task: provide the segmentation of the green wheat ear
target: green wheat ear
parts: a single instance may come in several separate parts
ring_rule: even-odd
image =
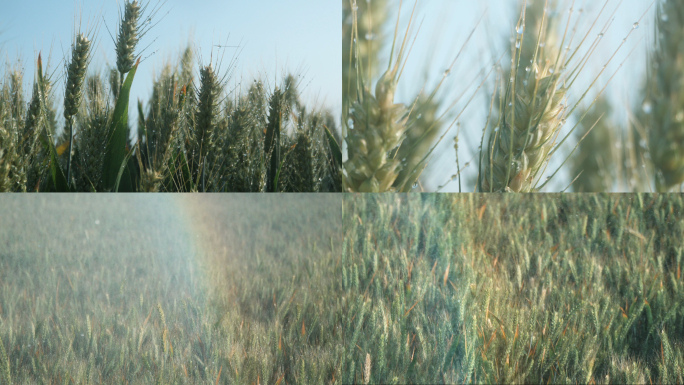
[[[67,170],[67,183],[71,184],[71,167],[74,118],[78,111],[83,95],[83,86],[90,57],[90,49],[91,43],[84,34],[80,33],[76,37],[75,41],[72,47],[72,59],[67,68],[67,81],[65,89],[64,108],[64,115],[69,134],[69,142]]]
[[[166,327],[165,316],[162,308],[160,303],[157,304],[157,308],[162,324],[165,329]]]
[[[276,88],[270,98],[269,109],[269,115],[264,144],[264,152],[269,160],[267,169],[266,188],[267,192],[278,192],[278,173],[281,159],[281,133],[283,121],[283,92]]]
[[[684,52],[684,48],[681,43],[684,38],[684,8],[680,2],[672,1],[666,1],[658,4],[656,15],[656,28],[655,45],[656,49],[652,57],[652,73],[650,77],[649,92],[652,101],[647,99],[644,105],[650,106],[644,111],[648,111],[649,139],[649,148],[651,156],[659,174],[656,178],[657,190],[665,192],[684,182],[684,88],[681,84],[684,80],[684,64],[681,59]]]
[[[135,49],[139,39],[139,19],[141,12],[141,7],[137,0],[131,2],[127,1],[124,7],[124,14],[119,27],[119,32],[116,44],[117,62],[117,68],[120,74],[121,83],[123,83],[124,74],[129,72],[133,67],[135,63]]]
[[[195,132],[198,149],[195,154],[195,161],[201,176],[201,180],[202,192],[206,191],[206,186],[207,168],[211,166],[209,156],[213,155],[215,148],[215,137],[214,133],[217,124],[218,104],[222,89],[222,85],[219,80],[217,75],[211,65],[207,65],[200,70],[200,87],[198,97],[198,101],[197,112],[195,118]]]
[[[610,190],[614,179],[617,175],[614,173],[616,156],[613,145],[612,130],[614,126],[610,120],[611,106],[608,100],[602,96],[597,100],[595,106],[588,111],[582,111],[576,114],[578,118],[586,114],[585,118],[581,123],[581,129],[576,133],[580,142],[577,155],[572,158],[571,176],[577,177],[573,185],[576,192],[604,192]],[[580,139],[587,135],[585,140]]]
[[[0,337],[0,368],[2,371],[2,375],[4,380],[6,384],[11,384],[10,365],[8,357],[5,350],[4,345]]]

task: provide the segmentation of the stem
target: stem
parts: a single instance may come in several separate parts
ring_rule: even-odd
[[[73,132],[73,116],[67,119],[67,123],[69,131],[69,140],[68,153],[67,174],[67,185],[71,185],[71,170],[72,154]]]

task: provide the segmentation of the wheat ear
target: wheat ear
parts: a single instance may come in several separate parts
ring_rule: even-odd
[[[135,49],[139,40],[138,23],[141,12],[141,7],[137,0],[131,2],[126,1],[123,18],[120,24],[118,37],[116,42],[117,64],[117,68],[119,72],[121,81],[120,82],[122,85],[124,74],[132,69],[135,63]]]
[[[201,169],[201,178],[202,192],[206,191],[205,178],[206,178],[207,156],[212,153],[214,130],[218,113],[218,104],[221,91],[221,85],[217,76],[211,65],[207,65],[200,70],[200,89],[198,95],[198,103],[195,128],[199,147],[199,156],[197,163]]]
[[[510,74],[510,85],[505,86],[505,91],[499,113],[499,126],[490,137],[487,153],[483,157],[484,167],[479,184],[481,192],[530,192],[534,187],[534,182],[545,165],[561,128],[565,109],[564,101],[567,89],[564,83],[560,83],[562,70],[558,64],[563,59],[538,47],[548,47],[552,50],[555,44],[555,34],[545,32],[548,15],[545,5],[539,27],[539,31],[534,52],[524,78],[519,75],[518,67],[528,63],[520,63],[521,56],[526,50],[521,48],[525,43],[522,32],[525,24],[525,10],[523,10],[517,27],[518,37],[512,50],[512,64]]]
[[[343,166],[346,174],[343,182],[345,190],[349,192],[383,192],[390,191],[398,175],[401,163],[398,159],[390,158],[390,151],[398,147],[404,138],[407,128],[408,112],[404,104],[394,104],[394,96],[399,78],[399,71],[406,45],[410,23],[394,64],[391,59],[387,70],[377,82],[374,96],[364,84],[361,90],[359,97],[353,104],[349,112],[353,126],[348,130],[346,140],[348,147],[348,159]],[[356,8],[354,0],[352,9]],[[356,26],[353,31],[358,34]],[[362,67],[361,63],[356,67]]]
[[[73,138],[73,127],[74,117],[78,111],[83,95],[83,85],[89,60],[90,49],[91,43],[84,34],[80,33],[76,36],[75,42],[72,47],[72,59],[67,68],[67,79],[64,103],[64,115],[69,133],[69,150],[67,168],[67,181],[71,184],[71,166]]]
[[[10,366],[9,359],[6,353],[3,342],[1,337],[0,339],[0,368],[2,371],[3,380],[8,384],[11,384]]]
[[[649,145],[651,156],[659,174],[656,178],[656,186],[659,191],[667,191],[684,182],[684,63],[682,59],[684,52],[684,7],[680,2],[669,1],[661,3],[656,12],[656,39],[652,65],[653,73],[650,89],[653,101],[648,109],[650,118]]]

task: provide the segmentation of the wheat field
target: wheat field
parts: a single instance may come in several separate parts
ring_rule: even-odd
[[[156,383],[167,384],[230,383],[321,383],[332,374],[337,337],[331,335],[334,320],[322,305],[332,295],[328,278],[332,276],[340,245],[341,200],[334,195],[291,195],[276,199],[264,199],[256,195],[238,194],[195,199],[190,196],[93,197],[66,195],[55,197],[4,197],[0,206],[1,225],[0,280],[0,382],[16,384],[57,383],[75,384]]]
[[[331,108],[320,101],[302,97],[311,82],[306,76],[304,63],[295,72],[278,68],[274,77],[252,68],[254,78],[250,79],[237,72],[245,44],[229,45],[227,40],[204,48],[190,40],[178,53],[168,54],[152,77],[149,91],[144,99],[133,100],[131,91],[149,69],[147,60],[162,49],[155,44],[155,28],[168,14],[178,18],[165,0],[127,0],[120,3],[117,18],[102,14],[87,18],[77,12],[74,16],[74,29],[60,58],[49,49],[37,50],[27,64],[3,51],[3,68],[0,74],[0,192],[341,192],[341,158],[338,119]],[[108,32],[114,44],[113,51],[103,52],[100,43]],[[99,56],[113,57],[102,63]],[[64,64],[63,70],[53,64]]]

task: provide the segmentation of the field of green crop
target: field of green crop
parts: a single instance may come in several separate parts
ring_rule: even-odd
[[[373,195],[346,195],[344,207],[345,238],[338,281],[343,293],[339,298],[351,337],[341,370],[347,383],[684,383],[684,281],[682,275],[684,197],[677,195],[438,195]]]
[[[332,374],[336,340],[326,304],[334,297],[331,287],[341,238],[341,199],[333,195],[288,195],[274,199],[255,195],[213,196],[200,199],[155,194],[111,197],[75,195],[18,197],[4,196],[0,205],[0,297],[0,383],[35,384],[105,384],[148,383],[175,384],[292,384],[321,383]]]
[[[0,77],[0,192],[105,192],[341,192],[341,140],[332,111],[317,105],[306,104],[300,97],[300,90],[306,86],[298,74],[285,74],[278,83],[260,78],[243,87],[228,86],[236,65],[237,56],[223,62],[224,51],[214,52],[203,60],[197,47],[188,46],[176,60],[168,60],[154,78],[149,100],[131,101],[130,94],[143,49],[138,42],[155,25],[164,2],[126,0],[122,5],[114,38],[116,62],[98,69],[90,65],[97,48],[97,27],[76,26],[70,50],[63,59],[66,65],[63,71],[51,67],[41,51],[28,69],[19,61],[13,63],[5,59]],[[56,81],[65,80],[64,95],[55,91]],[[32,79],[30,91],[23,89],[26,77]]]
[[[103,196],[5,197],[0,209],[0,293],[0,374],[7,383],[220,383],[277,384],[420,383],[684,383],[684,292],[682,272],[684,197],[674,195],[317,195],[279,196]]]

